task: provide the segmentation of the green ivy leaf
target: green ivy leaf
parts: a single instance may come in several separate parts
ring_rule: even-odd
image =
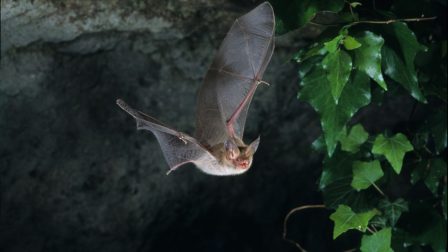
[[[319,152],[324,152],[325,150],[325,143],[324,139],[322,135],[319,136],[319,137],[312,142],[311,146],[314,151]]]
[[[358,2],[351,2],[350,5],[352,8],[355,8],[359,6],[362,6],[362,3]]]
[[[301,80],[302,89],[297,97],[311,104],[316,111],[320,114],[321,120],[321,124],[324,134],[328,155],[332,155],[336,147],[338,139],[346,124],[356,111],[362,107],[370,103],[370,93],[369,80],[367,76],[359,71],[355,71],[352,75],[341,94],[338,104],[335,104],[331,92],[328,87],[330,85],[323,69],[317,66]]]
[[[442,202],[443,214],[446,221],[447,219],[447,185],[445,182],[442,194]]]
[[[427,148],[426,146],[427,146],[429,139],[429,132],[425,131],[425,129],[424,128],[420,128],[413,136],[412,144],[414,147],[414,149],[419,150]]]
[[[351,155],[346,155],[338,150],[332,157],[326,157],[323,162],[323,169],[320,180],[319,185],[319,190],[323,190],[331,184],[347,178],[351,181],[352,179],[352,170],[351,172],[352,163],[354,160]]]
[[[430,223],[422,230],[418,230],[421,232],[416,236],[414,236],[414,239],[419,242],[423,245],[430,245],[434,251],[441,252],[446,252],[447,236],[447,224],[443,217],[438,214],[434,213],[432,217],[434,218],[425,220]]]
[[[448,137],[447,130],[447,118],[446,113],[447,111],[443,109],[438,111],[434,113],[429,117],[428,121],[430,132],[435,144],[435,148],[437,153],[438,154],[444,150],[447,146],[447,141]]]
[[[316,34],[316,30],[325,29],[324,25],[317,25],[311,22],[318,16],[318,18],[326,18],[330,17],[330,21],[332,21],[339,11],[343,9],[345,3],[344,0],[325,1],[323,0],[301,0],[299,1],[270,1],[275,10],[276,24],[279,24],[278,20],[282,21],[278,27],[280,28],[275,31],[279,34],[296,29],[303,26],[312,26],[313,30],[308,28],[304,30],[304,33],[312,33]]]
[[[327,78],[329,82],[332,95],[336,104],[337,104],[341,94],[345,86],[349,79],[352,68],[352,60],[349,54],[344,51],[340,50],[336,50],[335,52],[331,53],[331,52],[323,59],[322,64],[323,68],[328,72]]]
[[[432,159],[427,159],[422,161],[418,163],[414,169],[411,174],[411,183],[415,185],[418,181],[423,180],[427,188],[436,196],[438,195],[438,190],[440,183],[441,179],[445,177],[447,173],[447,165],[442,158],[436,158]]]
[[[360,250],[363,252],[392,252],[391,243],[392,236],[391,232],[391,228],[385,228],[371,235],[363,235]]]
[[[367,140],[369,135],[365,130],[361,124],[356,124],[358,125],[353,126],[348,134],[344,135],[341,136],[339,140],[341,144],[341,149],[345,151],[355,153],[359,151],[359,147]]]
[[[437,191],[439,187],[440,181],[442,178],[446,176],[447,172],[447,166],[444,160],[440,158],[436,158],[438,159],[434,159],[430,160],[429,172],[425,179],[424,180],[425,184],[432,193],[436,196],[437,196]]]
[[[418,85],[418,80],[415,71],[416,70],[412,71],[407,68],[404,63],[395,52],[390,47],[384,46],[382,50],[382,55],[383,59],[382,64],[384,69],[384,73],[392,79],[402,85],[405,89],[409,91],[412,96],[419,101],[425,103],[427,102]]]
[[[344,4],[344,0],[338,0],[329,2],[322,0],[304,0],[300,1],[294,1],[297,9],[294,13],[297,17],[299,22],[299,27],[309,22],[315,16],[318,11],[328,11],[339,12],[343,8]]]
[[[372,219],[369,223],[371,224],[369,225],[375,226],[377,228],[382,228],[389,227],[388,220],[386,216],[380,215],[378,215],[373,218]]]
[[[412,244],[432,246],[433,251],[446,252],[447,232],[447,226],[446,221],[438,212],[434,210],[429,202],[425,202],[420,204],[411,204],[410,211],[402,216],[402,222],[407,224],[404,226],[406,230],[404,239],[408,245]]]
[[[363,211],[372,209],[376,202],[373,202],[370,194],[366,191],[358,192],[351,187],[352,175],[352,162],[354,161],[354,157],[348,153],[339,151],[338,151],[331,157],[326,157],[323,162],[323,169],[319,184],[319,188],[322,192],[325,205],[329,208],[336,209],[339,205],[343,204],[351,206],[356,211]]]
[[[298,70],[299,77],[302,79],[307,75],[314,69],[316,65],[320,65],[322,60],[322,57],[318,56],[314,56],[316,57],[312,57],[307,60],[300,63],[300,66]]]
[[[410,180],[411,184],[415,185],[417,182],[423,179],[427,176],[429,170],[430,164],[430,160],[425,159],[420,162],[417,163],[413,170],[411,174],[411,178]]]
[[[414,63],[416,55],[419,51],[426,50],[426,47],[422,46],[417,40],[415,35],[408,27],[406,23],[400,22],[396,22],[391,25],[393,32],[401,47],[402,54],[403,54],[406,67],[413,78],[416,76],[415,66]]]
[[[355,161],[353,164],[353,179],[351,183],[351,186],[358,191],[366,189],[372,185],[379,179],[384,175],[383,170],[382,172],[381,166],[378,160],[375,160],[371,162],[367,162]]]
[[[376,82],[385,90],[387,90],[387,86],[384,80],[381,70],[381,49],[384,43],[384,39],[380,36],[373,33],[369,31],[366,31],[360,36],[356,38],[362,45],[361,47],[354,51],[355,53],[355,65],[359,70],[364,72]]]
[[[315,56],[323,55],[328,52],[327,51],[327,50],[321,43],[314,45],[306,50],[301,50],[294,55],[293,58],[296,62],[301,63]]]
[[[413,150],[413,147],[405,135],[399,133],[390,138],[387,138],[381,134],[377,136],[374,142],[372,149],[372,153],[384,155],[388,161],[392,166],[394,170],[397,174],[400,174],[405,153]]]
[[[387,218],[388,219],[391,226],[395,226],[395,225],[403,212],[405,212],[409,211],[409,206],[408,202],[401,198],[397,198],[394,202],[389,201],[389,199],[385,199],[381,200],[378,206],[383,213]]]
[[[342,35],[339,35],[337,36],[331,40],[327,42],[324,42],[324,45],[328,52],[331,53],[335,53],[339,48],[340,43],[341,45],[341,39],[342,41],[343,37]]]
[[[350,36],[346,36],[343,41],[343,43],[344,47],[348,50],[353,50],[358,48],[361,47],[362,44],[357,41],[354,37]]]
[[[370,219],[372,219],[375,215],[379,214],[379,211],[375,209],[365,212],[356,214],[358,213],[353,212],[349,206],[344,205],[340,205],[334,213],[330,215],[330,219],[334,221],[333,239],[336,239],[340,235],[345,232],[351,229],[356,229],[365,232],[367,228]]]

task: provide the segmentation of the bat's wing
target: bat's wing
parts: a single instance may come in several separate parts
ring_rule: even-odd
[[[117,105],[136,119],[138,131],[142,129],[151,131],[156,137],[161,147],[164,156],[170,168],[168,173],[174,170],[180,166],[187,163],[201,163],[205,160],[215,160],[214,156],[209,153],[197,140],[183,133],[172,129],[155,119],[139,111],[132,108],[122,100],[118,99]]]
[[[224,39],[216,55],[200,89],[198,95],[197,122],[196,137],[202,143],[206,143],[211,146],[225,141],[229,135],[242,139],[248,109],[255,90],[260,81],[274,50],[274,33],[275,21],[272,7],[269,3],[265,2],[243,16],[237,19]]]

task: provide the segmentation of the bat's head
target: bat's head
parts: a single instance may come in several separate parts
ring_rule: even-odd
[[[236,169],[240,170],[244,170],[249,169],[251,165],[253,160],[253,156],[257,149],[260,141],[259,137],[249,145],[240,146],[236,145],[234,141],[226,141],[225,146],[227,163],[230,163]]]

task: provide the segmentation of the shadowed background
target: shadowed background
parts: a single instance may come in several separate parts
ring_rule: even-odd
[[[136,131],[134,120],[114,105],[116,98],[122,98],[135,107],[182,131],[192,133],[194,129],[195,95],[214,54],[234,19],[258,4],[252,1],[199,0],[193,1],[51,1],[5,1],[1,3],[0,160],[0,247],[5,251],[298,251],[282,239],[282,221],[287,212],[297,205],[322,203],[315,182],[320,172],[321,158],[312,152],[310,145],[319,134],[320,128],[317,116],[307,104],[297,101],[297,76],[295,67],[287,61],[297,48],[285,46],[279,43],[264,78],[271,86],[261,86],[256,93],[250,109],[245,138],[247,143],[261,134],[261,143],[251,170],[241,176],[215,177],[203,174],[191,165],[185,166],[166,176],[168,168],[155,138],[150,132]],[[293,217],[290,223],[290,235],[312,251],[330,250],[331,226],[327,219],[328,212],[318,210]]]

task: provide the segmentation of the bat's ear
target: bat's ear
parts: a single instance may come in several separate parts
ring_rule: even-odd
[[[260,141],[260,135],[258,138],[251,143],[249,145],[246,150],[246,152],[248,156],[253,155],[256,151],[259,145]]]

